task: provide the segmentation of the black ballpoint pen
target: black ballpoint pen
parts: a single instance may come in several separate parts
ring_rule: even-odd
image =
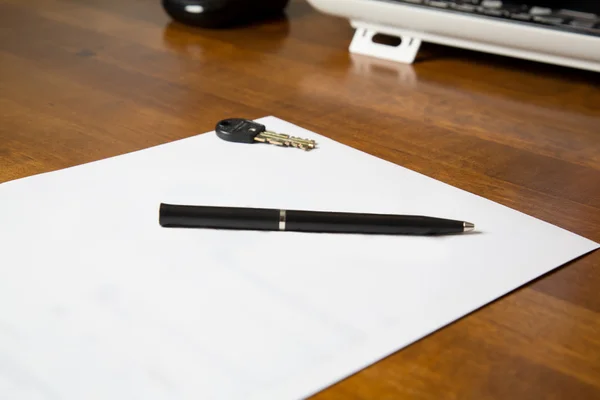
[[[383,214],[370,214],[339,212],[287,210],[258,208],[224,207],[189,205],[178,205],[161,203],[159,214],[159,224],[164,227],[208,228],[221,229],[255,230],[309,232],[415,235],[436,235],[460,233],[474,230],[474,225],[468,222],[423,216]]]

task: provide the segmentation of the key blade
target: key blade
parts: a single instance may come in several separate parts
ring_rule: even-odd
[[[265,131],[256,136],[254,140],[261,142],[266,142],[270,144],[279,145],[277,146],[294,147],[299,148],[306,151],[316,148],[316,142],[313,140],[290,136],[290,135],[278,133],[267,131]]]
[[[263,135],[264,134],[259,134],[253,139],[256,141],[275,145],[284,146],[284,142],[281,140],[277,138],[272,137]]]

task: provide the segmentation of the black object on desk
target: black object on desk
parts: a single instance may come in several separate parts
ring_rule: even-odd
[[[229,28],[240,24],[253,23],[281,15],[290,0],[162,0],[163,7],[169,16],[175,20],[186,24],[206,28]]]
[[[335,212],[287,210],[258,208],[224,207],[164,204],[160,204],[159,219],[160,226],[166,227],[208,228],[219,229],[286,231],[309,232],[346,233],[377,234],[416,235],[435,235],[460,233],[474,230],[474,225],[468,222],[421,216],[378,214],[367,214]]]

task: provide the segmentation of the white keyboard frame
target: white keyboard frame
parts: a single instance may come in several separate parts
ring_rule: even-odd
[[[367,0],[307,0],[311,5],[321,12],[346,18],[356,30],[349,48],[350,52],[408,64],[413,63],[422,42],[427,42],[552,64],[581,69],[600,72],[600,37],[555,30],[470,15],[407,5],[395,2]],[[397,47],[376,43],[372,39],[377,33],[401,38],[401,44]]]

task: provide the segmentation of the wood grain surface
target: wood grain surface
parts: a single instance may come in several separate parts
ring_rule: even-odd
[[[353,31],[346,21],[317,13],[304,0],[292,1],[284,19],[230,30],[211,31],[191,28],[170,22],[157,0],[0,0],[0,182],[126,153],[212,130],[216,121],[233,116],[252,118],[274,115],[390,161],[490,199],[600,242],[600,74],[425,44],[417,63],[411,66],[391,64],[349,54],[347,50]],[[560,268],[316,395],[314,399],[600,399],[600,252],[595,252]]]

